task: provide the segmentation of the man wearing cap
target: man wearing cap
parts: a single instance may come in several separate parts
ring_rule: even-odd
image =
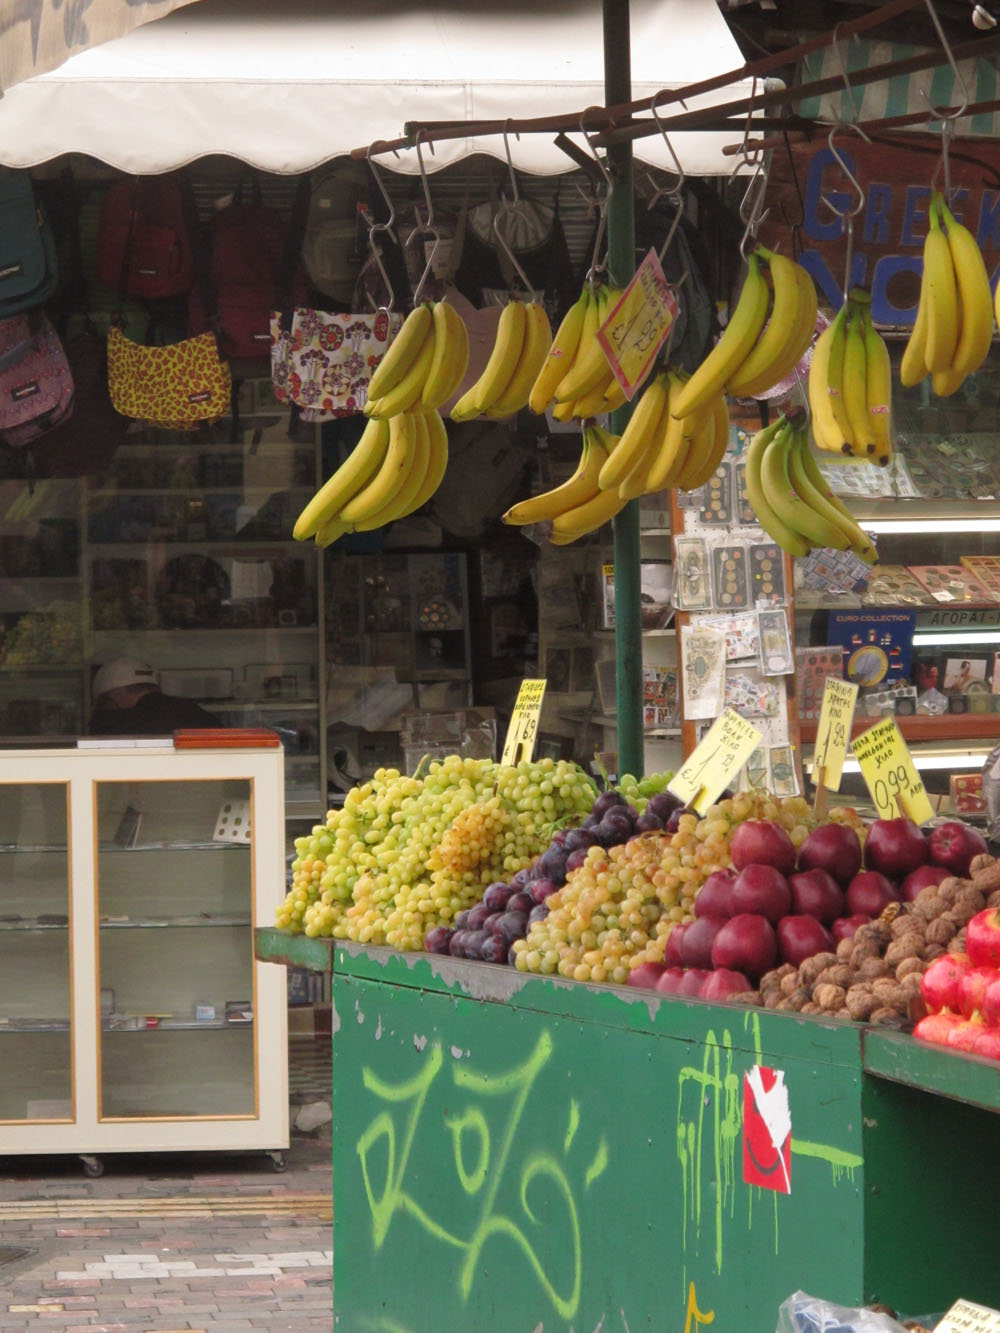
[[[92,685],[94,704],[89,730],[91,735],[144,735],[169,736],[178,728],[217,728],[225,726],[220,720],[192,700],[164,694],[159,687],[157,672],[147,664],[127,658],[117,658],[101,666],[95,674]]]

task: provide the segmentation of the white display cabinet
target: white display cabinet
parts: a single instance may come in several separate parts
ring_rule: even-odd
[[[5,751],[0,761],[0,1154],[71,1153],[80,1155],[89,1174],[100,1174],[103,1153],[172,1150],[265,1150],[280,1169],[289,1139],[285,979],[281,970],[254,961],[253,927],[270,920],[284,889],[282,748],[175,749],[171,742],[117,743],[59,750]]]

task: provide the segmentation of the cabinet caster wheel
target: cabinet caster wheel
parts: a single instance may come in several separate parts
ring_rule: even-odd
[[[84,1173],[89,1178],[98,1178],[104,1175],[104,1164],[101,1158],[91,1155],[80,1155]]]
[[[268,1155],[271,1161],[274,1172],[279,1173],[285,1172],[287,1168],[287,1163],[285,1153],[281,1150],[268,1151]]]

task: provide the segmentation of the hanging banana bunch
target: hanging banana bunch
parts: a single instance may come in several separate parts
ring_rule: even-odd
[[[891,365],[887,346],[872,322],[869,295],[860,289],[854,289],[816,342],[809,372],[808,391],[814,441],[820,449],[838,456],[841,462],[851,457],[884,466],[892,457]]]
[[[539,416],[551,407],[553,416],[558,420],[584,419],[605,414],[623,405],[626,398],[597,339],[597,332],[621,296],[621,289],[600,285],[595,286],[588,282],[552,337],[531,388],[527,405]]]
[[[437,409],[453,395],[467,370],[469,355],[468,331],[454,307],[443,301],[432,304],[420,304],[410,313],[373,374],[369,385],[365,415],[384,420],[417,407],[427,410]]]
[[[746,495],[761,526],[781,549],[792,556],[803,556],[816,548],[850,549],[868,563],[874,564],[877,557],[870,539],[827,485],[809,448],[808,424],[804,419],[797,421],[782,416],[754,436],[747,453],[745,469]]]
[[[581,456],[574,474],[563,484],[549,491],[514,505],[503,516],[503,522],[515,526],[548,523],[548,538],[554,545],[567,545],[587,534],[597,530],[623,509],[627,501],[616,489],[602,491],[598,479],[609,455],[617,446],[619,438],[592,421],[583,426]]]
[[[923,271],[916,319],[901,362],[900,377],[902,385],[912,387],[930,374],[935,394],[949,397],[960,387],[966,377],[980,368],[991,347],[994,317],[994,302],[983,257],[972,233],[955,219],[941,193],[934,193],[928,209],[929,227],[923,250]]]
[[[545,307],[539,302],[527,303],[511,299],[504,308],[499,319],[493,349],[481,375],[452,408],[451,419],[457,421],[466,421],[482,416],[498,420],[510,416],[528,405],[530,391],[548,351],[551,340],[551,329]]]

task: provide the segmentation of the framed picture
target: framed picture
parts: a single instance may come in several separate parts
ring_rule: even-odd
[[[943,687],[945,692],[964,693],[971,684],[978,682],[984,692],[989,688],[986,684],[987,663],[986,659],[958,658],[948,658],[946,661]]]

